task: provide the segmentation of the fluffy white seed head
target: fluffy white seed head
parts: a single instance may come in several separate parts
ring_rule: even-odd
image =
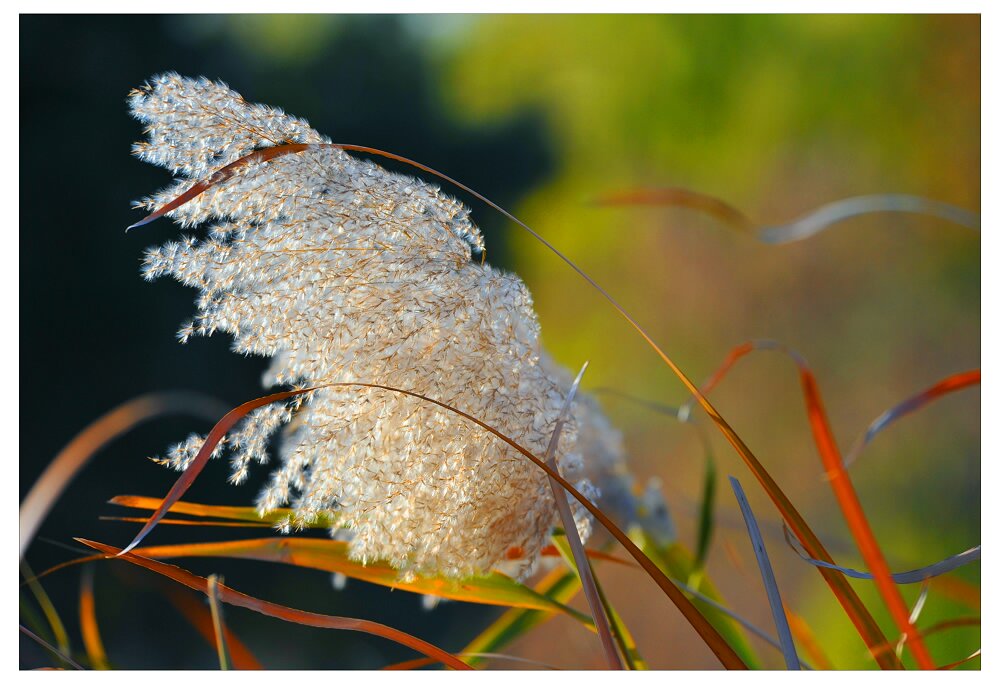
[[[543,354],[531,296],[521,280],[471,258],[484,244],[465,207],[425,182],[385,170],[331,147],[318,147],[247,165],[168,215],[187,228],[207,223],[206,238],[189,237],[148,250],[142,269],[146,279],[169,275],[199,291],[196,316],[177,333],[180,340],[222,331],[232,337],[234,351],[273,358],[263,384],[313,387],[338,382],[367,382],[418,392],[478,417],[540,456],[545,451],[571,382]],[[383,389],[322,388],[293,404],[268,406],[248,416],[229,437],[234,484],[245,480],[250,464],[268,462],[268,441],[281,426],[280,464],[257,500],[261,513],[289,504],[296,510],[288,529],[331,511],[350,533],[351,555],[360,560],[388,560],[405,575],[424,573],[464,576],[501,569],[522,577],[532,571],[551,528],[559,523],[546,475],[508,445],[460,416],[415,398]],[[305,122],[270,107],[249,104],[223,84],[166,73],[130,95],[131,112],[146,125],[148,140],[137,145],[136,154],[181,176],[176,183],[143,204],[155,210],[226,165],[262,148],[280,144],[329,142]],[[588,495],[595,496],[582,453],[621,460],[621,442],[590,399],[575,406],[555,456],[562,474]],[[200,445],[196,437],[174,447],[165,460],[184,468]],[[586,536],[590,521],[577,505],[578,528]]]

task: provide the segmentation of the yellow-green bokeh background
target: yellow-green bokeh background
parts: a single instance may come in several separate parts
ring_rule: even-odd
[[[510,17],[477,20],[439,61],[451,110],[463,119],[490,120],[530,106],[545,112],[558,158],[558,172],[514,209],[602,284],[644,325],[692,378],[704,378],[732,346],[746,339],[772,337],[797,348],[814,365],[837,434],[846,449],[879,412],[949,373],[979,366],[979,236],[932,219],[887,214],[858,219],[805,242],[770,248],[684,210],[598,208],[589,201],[610,191],[636,187],[686,186],[724,198],[762,222],[783,222],[840,197],[895,191],[938,199],[978,211],[980,198],[979,23],[976,17],[841,16],[667,17]],[[979,542],[979,392],[945,400],[881,436],[854,470],[857,486],[890,562],[900,570],[923,565]],[[512,265],[532,287],[548,347],[567,365],[592,360],[587,381],[673,404],[685,399],[683,388],[606,303],[528,236],[513,228]],[[763,355],[744,362],[716,392],[717,405],[769,468],[845,564],[861,566],[820,470],[792,365],[783,357]],[[635,470],[663,478],[681,528],[691,539],[691,508],[702,467],[697,442],[684,429],[632,406],[606,399],[605,405],[625,432]],[[868,664],[859,641],[815,571],[801,569],[777,536],[770,544],[789,606],[807,619],[839,667]],[[712,554],[712,573],[723,575],[733,602],[768,623],[748,546],[737,526],[718,538]],[[681,645],[687,634],[656,652],[665,619],[646,592],[629,600],[652,660],[663,667],[707,665],[702,650]],[[977,649],[979,632],[967,629],[930,638],[932,649],[943,662]],[[717,447],[722,472],[737,475],[752,487],[747,470],[720,438]],[[920,624],[963,611],[932,595]],[[724,483],[719,491],[721,514],[734,519],[733,497]],[[731,542],[745,564],[735,569],[720,544]],[[766,498],[751,496],[761,517],[776,519]],[[861,591],[880,612],[874,591]],[[551,653],[543,644],[524,652]]]

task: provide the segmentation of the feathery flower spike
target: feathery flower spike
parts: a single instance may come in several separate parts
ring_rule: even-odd
[[[197,315],[178,332],[181,340],[221,332],[232,335],[234,351],[273,358],[263,384],[300,387],[357,381],[400,387],[440,399],[486,421],[535,452],[543,453],[572,380],[543,353],[531,297],[522,280],[471,258],[484,250],[483,238],[463,205],[421,180],[391,172],[332,147],[303,120],[264,105],[250,104],[224,84],[170,73],[156,77],[128,98],[132,114],[145,125],[148,139],[133,148],[141,159],[167,168],[180,178],[173,186],[140,203],[156,217],[165,213],[186,228],[208,225],[206,238],[189,237],[148,250],[142,271],[147,279],[168,275],[198,290]],[[274,404],[250,414],[222,447],[231,451],[232,483],[244,482],[251,463],[267,463],[270,438],[281,428],[280,465],[257,500],[261,514],[291,503],[295,515],[282,528],[287,531],[332,511],[349,536],[352,556],[361,561],[388,560],[405,576],[424,572],[457,577],[500,570],[522,578],[533,571],[551,528],[559,523],[546,475],[504,443],[449,412],[394,392],[327,387],[285,404]],[[590,457],[593,472],[621,471],[621,441],[591,398],[574,408],[555,457],[561,473],[591,499],[599,493],[586,477]],[[182,470],[201,441],[194,435],[171,450],[163,461]],[[589,533],[589,519],[578,505],[574,511],[583,538]],[[285,145],[302,146],[295,154],[268,154],[267,149]]]

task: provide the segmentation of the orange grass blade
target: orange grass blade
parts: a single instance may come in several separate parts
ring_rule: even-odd
[[[868,445],[878,433],[900,418],[922,408],[929,403],[950,393],[974,386],[979,385],[981,380],[981,369],[975,369],[970,371],[953,374],[941,380],[925,390],[907,399],[886,411],[873,421],[864,434],[855,445],[845,459],[845,466],[849,466],[860,456],[862,449]]]
[[[93,585],[93,565],[86,565],[81,575],[80,603],[79,605],[81,632],[86,652],[92,668],[96,670],[106,670],[110,669],[97,622]]]
[[[896,583],[892,579],[890,570],[865,514],[859,498],[847,472],[827,418],[815,377],[811,371],[800,358],[796,358],[810,422],[817,447],[842,513],[865,561],[873,575],[875,583],[897,626],[906,638],[906,645],[922,669],[932,669],[936,667],[916,628],[909,622],[909,611]]]
[[[171,392],[143,395],[122,404],[92,423],[60,451],[32,487],[20,506],[19,517],[19,556],[22,557],[46,515],[67,485],[96,452],[129,430],[150,419],[172,414],[184,414],[211,419],[225,408],[218,401],[195,393]]]
[[[418,577],[410,583],[399,581],[399,570],[386,562],[371,562],[365,565],[350,559],[348,542],[326,539],[281,536],[268,538],[144,547],[134,550],[133,554],[148,558],[167,559],[186,557],[222,557],[234,559],[247,559],[281,563],[328,572],[337,572],[351,578],[405,591],[434,595],[457,601],[562,612],[592,627],[589,617],[546,597],[500,573],[458,581],[440,577]]]
[[[184,616],[210,646],[215,647],[216,639],[213,621],[210,613],[203,601],[193,597],[190,593],[172,584],[168,584],[167,590],[171,604]],[[224,622],[222,625],[224,636],[234,668],[238,670],[262,670],[263,666],[246,646]]]
[[[709,622],[638,547],[635,543],[588,499],[554,469],[508,436],[477,418],[450,405],[415,392],[377,384],[357,382],[338,382],[290,392],[282,392],[250,401],[231,411],[213,428],[200,451],[187,470],[177,481],[154,515],[130,546],[134,548],[166,513],[174,502],[186,491],[203,468],[215,446],[226,432],[246,414],[255,408],[322,388],[337,387],[351,387],[383,390],[413,397],[447,410],[481,427],[509,445],[545,472],[577,500],[618,540],[672,601],[726,668],[746,669],[746,665]]]
[[[277,524],[294,513],[290,508],[279,508],[261,517],[255,507],[210,505],[176,501],[170,508],[170,512],[199,517],[212,517],[221,519],[252,522],[260,524]],[[110,499],[109,503],[125,507],[148,510],[158,510],[163,504],[164,499],[160,498],[130,495],[120,495]],[[332,525],[332,519],[326,518],[316,524],[318,528],[326,528]]]
[[[931,588],[938,593],[973,609],[979,610],[981,606],[981,593],[979,587],[957,577],[948,575],[940,575],[932,579]]]
[[[86,563],[104,558],[99,554],[93,554],[60,563],[34,576],[32,576],[21,583],[21,587],[28,586],[37,582],[42,578],[68,567]]]
[[[205,527],[238,528],[259,528],[268,529],[272,526],[264,523],[242,522],[227,522],[212,520],[192,520],[184,519],[164,518],[158,521],[158,525],[201,526]],[[147,517],[129,517],[101,516],[98,520],[105,521],[114,521],[145,524],[149,522],[151,518]]]
[[[710,195],[682,188],[660,188],[656,189],[637,189],[611,193],[600,198],[595,203],[600,206],[626,206],[631,205],[676,206],[701,211],[739,230],[751,233],[755,230],[755,225],[747,216],[731,205]]]
[[[827,418],[815,377],[801,355],[779,343],[767,340],[744,343],[732,350],[720,368],[706,384],[706,391],[717,383],[738,359],[755,350],[771,350],[783,352],[796,362],[813,436],[828,478],[845,519],[866,564],[872,572],[877,587],[897,626],[906,637],[906,644],[922,669],[934,668],[933,662],[917,631],[909,621],[909,611],[896,584],[893,580],[888,565],[874,536],[846,470]],[[789,525],[810,556],[824,563],[833,564],[832,558],[820,556],[804,542],[799,531]],[[869,649],[878,657],[883,656],[889,646],[883,635],[883,643],[869,643]],[[820,571],[825,573],[832,571],[829,567],[821,566]]]
[[[785,612],[793,635],[801,644],[816,668],[822,670],[834,670],[833,666],[805,619],[786,607]]]
[[[219,595],[219,587],[221,580],[215,573],[207,578],[207,591],[213,628],[213,635],[219,659],[220,670],[225,671],[232,669],[228,643],[225,636],[226,632]]]
[[[150,519],[142,528],[136,536],[120,553],[125,554],[137,546],[154,527],[170,508],[187,490],[204,468],[213,452],[225,434],[244,417],[255,409],[272,403],[308,393],[311,389],[281,392],[247,402],[228,412],[210,431],[199,453],[177,480]]]
[[[957,661],[938,667],[941,670],[952,670],[963,664],[978,658],[981,656],[981,649],[977,649],[975,652]]]
[[[279,619],[311,627],[356,631],[372,634],[391,640],[430,657],[454,669],[471,669],[466,664],[454,656],[427,642],[398,630],[375,622],[361,619],[324,615],[300,610],[258,599],[220,584],[218,597],[222,602],[244,608]],[[192,589],[207,595],[209,590],[206,579],[178,567],[128,553],[109,545],[78,538],[79,542],[103,553],[110,559],[117,558],[160,574]]]

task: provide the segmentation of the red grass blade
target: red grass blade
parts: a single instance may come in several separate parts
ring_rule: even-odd
[[[166,513],[170,507],[190,486],[203,468],[215,446],[226,432],[240,419],[255,408],[321,388],[336,387],[353,387],[384,390],[414,397],[452,412],[486,430],[509,445],[545,472],[577,500],[618,540],[672,601],[726,668],[746,669],[746,665],[704,617],[624,532],[620,529],[589,500],[555,470],[522,446],[498,430],[467,413],[447,404],[414,392],[378,384],[355,382],[341,382],[290,392],[282,392],[250,401],[231,411],[213,428],[201,450],[184,474],[180,477],[148,523],[129,547],[134,548]]]
[[[981,372],[978,368],[973,370],[948,376],[927,389],[907,399],[886,411],[873,421],[864,434],[858,441],[844,460],[845,466],[849,466],[860,456],[862,449],[868,445],[878,433],[900,418],[918,410],[929,403],[950,393],[974,386],[979,385]]]
[[[235,424],[255,409],[272,403],[308,393],[311,389],[281,392],[247,402],[228,412],[211,430],[198,454],[175,483],[152,516],[135,537],[120,553],[125,554],[137,546],[162,518],[170,508],[188,489],[203,469],[222,438]]]
[[[741,231],[752,232],[755,228],[753,222],[745,215],[730,204],[709,195],[681,188],[662,188],[658,189],[639,189],[609,194],[595,201],[598,206],[652,205],[657,206],[677,206],[704,212]]]
[[[291,622],[312,627],[363,632],[379,636],[409,647],[454,669],[471,669],[466,664],[454,656],[427,642],[393,628],[369,620],[324,615],[295,609],[255,598],[219,584],[219,598],[222,602],[251,610],[269,616]],[[76,540],[105,554],[109,559],[117,558],[150,570],[206,595],[209,591],[207,580],[180,568],[135,555],[105,544],[78,538]]]
[[[286,154],[304,151],[312,146],[308,144],[289,144],[285,145],[268,147],[254,152],[227,165],[215,172],[206,180],[197,182],[188,190],[139,221],[127,227],[126,233],[132,229],[150,223],[169,212],[184,205],[215,185],[219,184],[232,177],[238,169],[253,162],[262,163]]]
[[[817,447],[842,513],[865,561],[874,576],[875,583],[897,626],[906,637],[906,646],[914,656],[919,666],[924,669],[934,669],[935,665],[917,630],[909,621],[909,611],[896,584],[892,579],[890,570],[865,514],[859,498],[848,475],[828,421],[814,375],[804,363],[797,360],[803,391],[806,397],[810,422]]]
[[[934,668],[933,662],[917,631],[909,621],[909,611],[892,577],[887,563],[875,538],[846,470],[827,418],[815,377],[802,356],[796,352],[776,342],[766,340],[746,343],[735,348],[708,382],[707,387],[714,386],[737,360],[755,349],[781,351],[791,358],[797,366],[814,439],[827,475],[842,512],[867,566],[871,569],[876,585],[896,624],[907,639],[907,646],[914,655],[921,668]],[[833,564],[832,558],[819,556],[803,542],[809,555],[825,563]],[[878,645],[876,649],[868,648],[881,656],[888,646],[887,641]],[[801,534],[792,528],[801,543]],[[830,571],[829,567],[822,567],[821,571]]]
[[[979,587],[953,576],[947,575],[941,575],[934,578],[931,583],[932,589],[938,593],[963,604],[973,609],[979,610],[981,606],[981,593]]]
[[[35,533],[56,500],[72,479],[96,452],[126,432],[147,420],[170,414],[183,414],[211,418],[225,407],[216,400],[195,393],[172,392],[144,395],[124,403],[93,422],[60,451],[35,483],[21,504],[19,512],[19,557],[23,556]]]

